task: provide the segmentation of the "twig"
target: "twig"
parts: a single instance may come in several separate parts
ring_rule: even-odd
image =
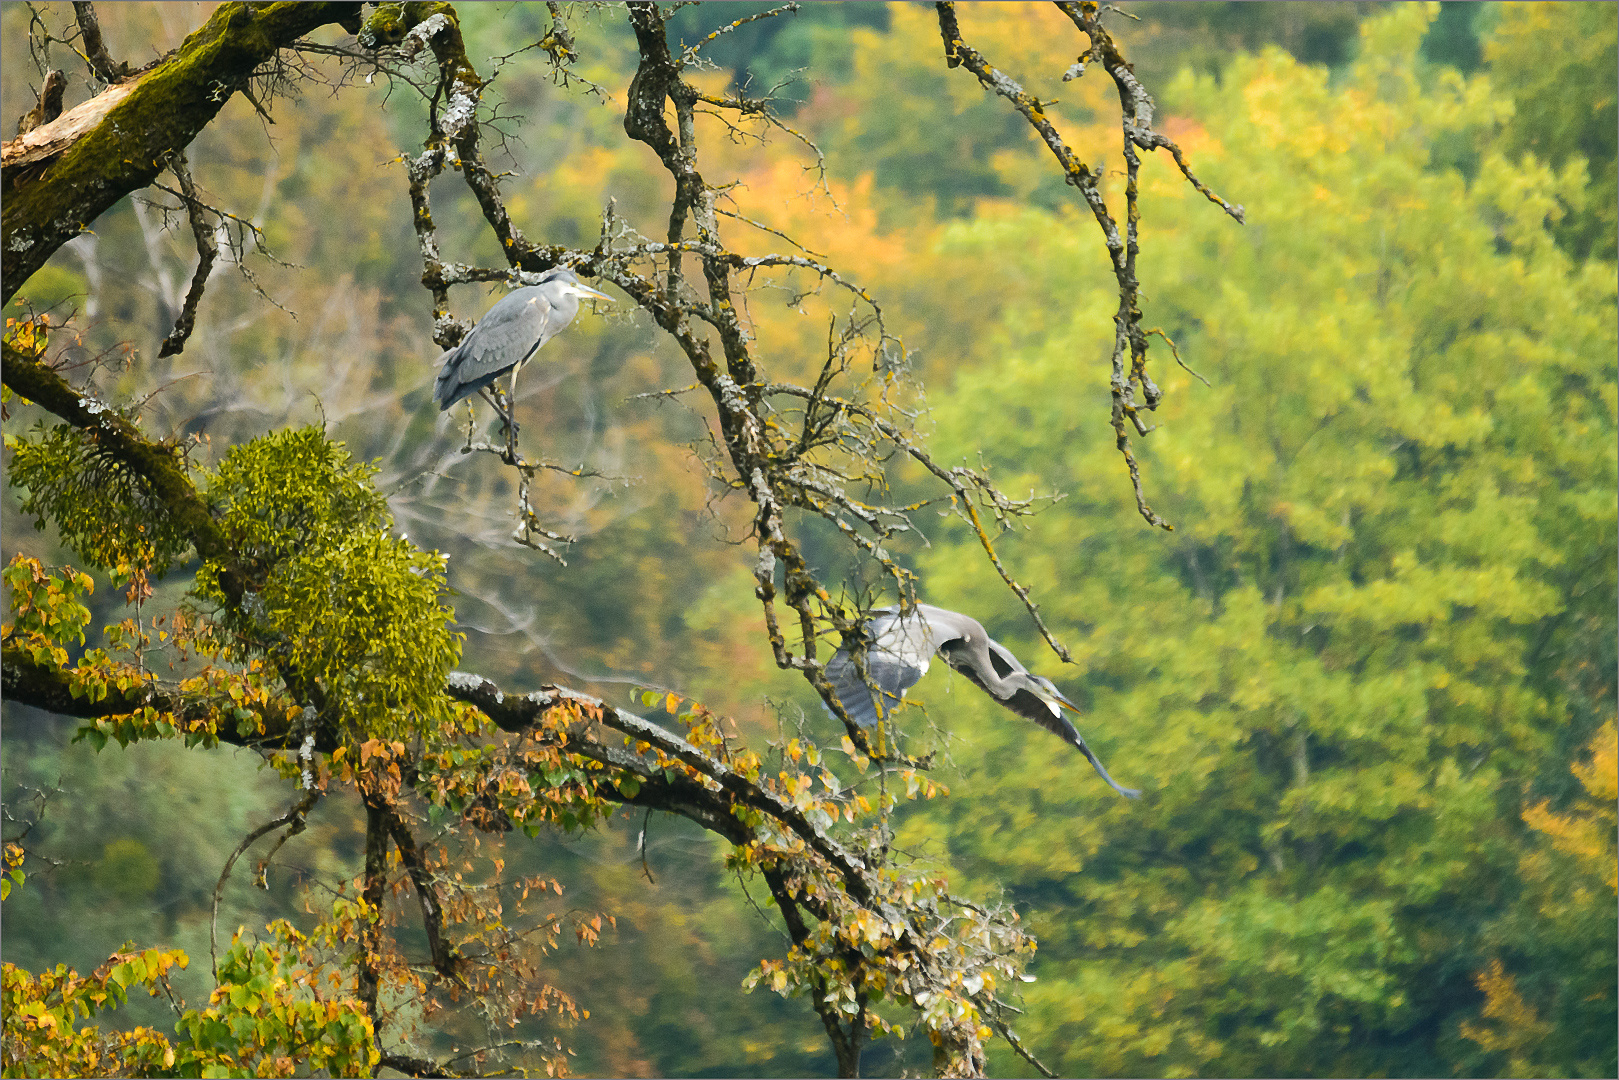
[[[994,1016],[989,1016],[989,1023],[995,1030],[1022,1058],[1028,1062],[1045,1077],[1054,1080],[1059,1075],[1052,1071],[1040,1061],[1026,1048],[1018,1037],[1005,1022]]]
[[[214,977],[218,980],[217,949],[217,917],[225,886],[234,864],[244,851],[260,838],[274,830],[290,824],[292,834],[303,832],[307,814],[321,795],[319,788],[310,788],[285,814],[253,830],[237,846],[227,860],[212,895],[210,922],[210,952]]]
[[[750,15],[739,19],[710,33],[694,45],[684,47],[681,60],[682,65],[688,64],[695,60],[700,50],[718,38],[754,21],[772,17],[784,13],[796,13],[801,5],[795,2],[789,2],[779,7]]]
[[[198,254],[198,260],[187,295],[173,329],[163,342],[158,353],[160,358],[180,353],[193,330],[198,307],[218,253],[218,245],[213,232],[203,216],[201,203],[183,151],[178,151],[169,159],[169,166],[179,183]]]

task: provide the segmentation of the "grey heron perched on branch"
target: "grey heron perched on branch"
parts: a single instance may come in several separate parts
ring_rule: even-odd
[[[456,348],[446,351],[440,358],[441,367],[433,392],[442,412],[459,401],[488,388],[502,373],[512,373],[508,400],[515,405],[515,384],[519,369],[554,336],[572,322],[578,311],[580,299],[587,296],[612,301],[612,297],[581,284],[573,271],[560,266],[544,273],[535,285],[516,288],[496,302]]]
[[[1003,706],[1049,730],[1080,751],[1109,785],[1125,797],[1138,798],[1140,791],[1118,785],[1061,710],[1079,710],[1049,679],[1031,673],[1010,651],[989,637],[982,624],[967,615],[920,603],[908,613],[895,606],[874,611],[865,626],[867,679],[863,679],[847,646],[837,651],[824,670],[846,712],[857,724],[873,727],[926,672],[934,652]]]

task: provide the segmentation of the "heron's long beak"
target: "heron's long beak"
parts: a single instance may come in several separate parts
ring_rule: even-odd
[[[1080,707],[1074,703],[1059,691],[1052,689],[1051,692],[1053,699],[1060,705],[1076,712],[1081,712]]]
[[[606,294],[591,288],[582,284],[574,284],[573,287],[580,294],[608,301],[613,302],[614,298]]]

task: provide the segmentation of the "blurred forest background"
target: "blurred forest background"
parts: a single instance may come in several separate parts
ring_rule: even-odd
[[[812,194],[805,150],[789,139],[709,145],[708,176],[739,175],[738,208],[811,246],[867,286],[918,359],[936,458],[984,460],[1007,492],[1062,493],[1001,551],[1076,658],[1064,668],[952,519],[896,554],[923,576],[923,599],[969,613],[1086,708],[1078,726],[1139,803],[1117,799],[1078,757],[943,672],[917,686],[948,797],[903,807],[899,845],[937,864],[959,893],[1012,900],[1040,942],[1018,1029],[1032,1050],[1063,1075],[1615,1075],[1616,221],[1615,4],[1126,4],[1114,28],[1199,175],[1249,215],[1237,228],[1150,154],[1143,170],[1143,306],[1208,385],[1160,359],[1161,427],[1138,445],[1150,498],[1177,530],[1155,533],[1140,522],[1106,422],[1114,288],[1094,225],[1019,116],[943,60],[930,6],[843,3],[753,23],[712,46],[712,85],[782,85],[787,118],[826,152],[827,190]],[[184,354],[158,361],[196,259],[183,219],[128,199],[31,279],[11,308],[75,312],[86,358],[136,347],[140,362],[104,370],[109,392],[145,397],[147,430],[196,433],[222,449],[275,428],[316,422],[370,460],[401,528],[448,555],[465,668],[524,691],[554,679],[628,704],[632,686],[671,688],[736,719],[749,741],[839,735],[801,680],[774,667],[752,590],[746,508],[711,488],[697,454],[702,413],[646,394],[692,381],[680,355],[634,315],[584,313],[522,380],[524,435],[549,456],[611,477],[547,480],[542,511],[580,539],[564,568],[509,543],[511,484],[430,402],[436,354],[400,158],[420,143],[424,103],[382,79],[277,104],[272,127],[238,96],[188,153],[207,198],[259,224],[276,259],[221,260]],[[565,1037],[581,1075],[810,1075],[833,1070],[823,1030],[806,1003],[740,986],[777,933],[724,868],[725,845],[691,825],[635,813],[589,833],[507,840],[507,858],[562,882],[570,905],[617,916],[599,944],[554,953],[550,978],[590,1011]],[[4,714],[4,801],[18,819],[34,813],[33,789],[57,789],[32,839],[52,859],[4,902],[5,960],[92,969],[125,940],[207,954],[209,897],[226,855],[249,829],[281,811],[288,787],[247,751],[70,744],[76,723],[8,704]],[[609,93],[555,87],[538,51],[510,57],[484,97],[500,105],[507,204],[529,237],[589,245],[606,202],[653,234],[667,181],[620,128],[635,42],[617,7],[568,4],[584,75]],[[990,58],[1042,96],[1087,161],[1116,152],[1118,98],[1098,75],[1063,84],[1078,39],[1049,4],[963,5],[963,27]],[[298,917],[309,891],[358,872],[363,826],[330,799],[257,888],[239,871],[227,891],[224,926]],[[112,54],[143,63],[203,23],[209,5],[129,3],[99,9]],[[71,21],[68,4],[0,7],[0,117],[13,124],[40,85],[29,24]],[[544,36],[544,5],[461,4],[469,54],[497,57]],[[757,295],[750,316],[790,371],[816,364],[825,323]],[[470,197],[459,188],[434,206],[441,235],[489,266],[502,260]],[[6,496],[5,553],[74,561]],[[687,41],[764,5],[699,4],[671,19]],[[879,1041],[866,1054],[867,1074],[925,1069],[926,1048]],[[833,581],[869,574],[829,534],[809,551]],[[48,61],[69,70],[68,107],[88,96],[80,65],[57,44]],[[456,292],[456,314],[476,318],[500,290]],[[121,619],[122,593],[99,581],[97,620]],[[178,604],[189,575],[177,567],[149,607]],[[166,1005],[132,1000],[129,1022],[162,1022]],[[195,963],[176,985],[204,997],[207,965]],[[1028,1069],[996,1042],[991,1072]]]

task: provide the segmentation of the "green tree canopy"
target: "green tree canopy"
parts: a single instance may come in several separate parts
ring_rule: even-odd
[[[28,112],[51,64],[70,67],[63,114],[5,146],[5,902],[5,1073],[192,1075],[666,1074],[1613,1075],[1615,1060],[1616,272],[1613,260],[1613,6],[1099,5],[412,5],[219,5],[199,28],[165,5],[4,7],[5,108]],[[820,668],[874,607],[912,597],[969,613],[1082,706],[1076,725],[1138,802],[1117,798],[1076,754],[937,665],[880,730],[846,722]],[[524,373],[514,432],[481,401],[441,414],[430,403],[434,361],[506,287],[565,263],[621,299],[581,315]]]

